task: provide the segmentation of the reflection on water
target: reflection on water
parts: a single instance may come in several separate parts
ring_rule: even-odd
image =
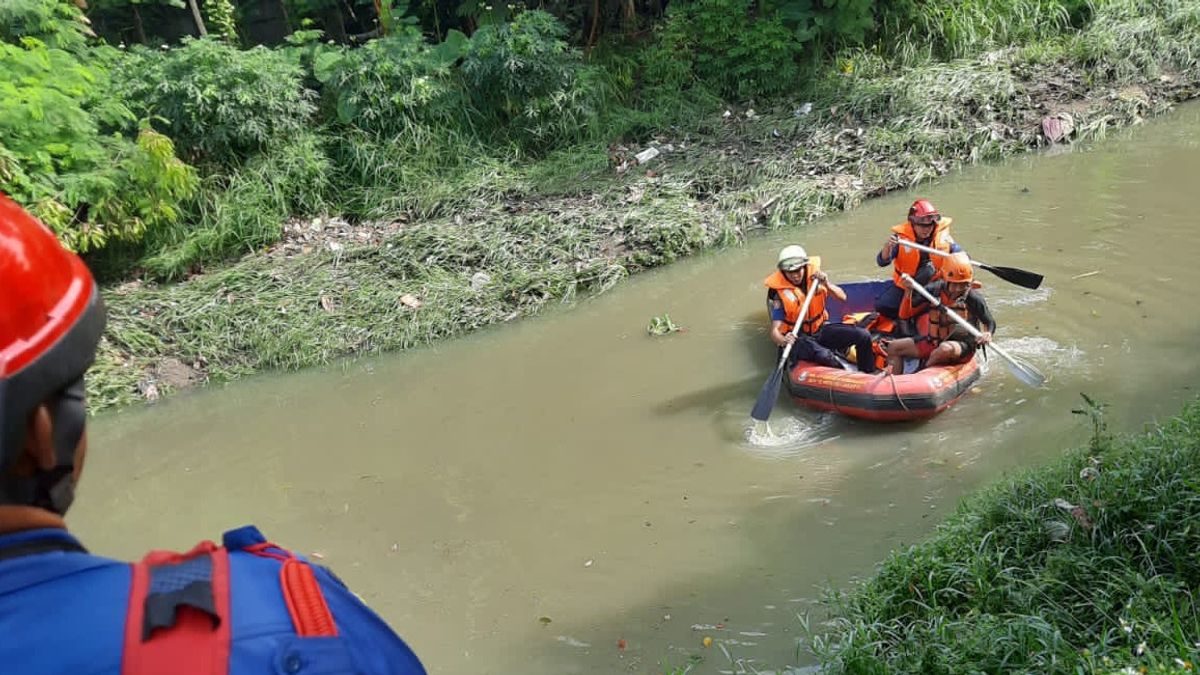
[[[656,673],[692,662],[692,673],[738,672],[796,663],[797,615],[811,611],[822,587],[868,573],[889,549],[920,539],[972,488],[1009,470],[1041,461],[1085,440],[1088,430],[1070,413],[1083,391],[1110,404],[1116,429],[1175,412],[1195,381],[1200,314],[1181,310],[1181,294],[1200,285],[1193,205],[1200,156],[1187,148],[1200,134],[1200,108],[1193,107],[1093,149],[974,169],[921,192],[955,219],[954,237],[981,261],[1042,272],[1046,287],[1033,293],[980,274],[998,321],[997,343],[1052,377],[1045,389],[1024,388],[992,357],[980,382],[953,407],[929,422],[880,425],[802,410],[781,396],[768,430],[749,427],[748,413],[776,355],[767,338],[762,283],[781,245],[796,242],[821,257],[834,282],[880,276],[872,256],[915,194],[901,194],[870,202],[852,213],[643,276],[595,302],[434,348],[292,375],[263,377],[97,420],[73,526],[96,552],[133,558],[152,546],[181,548],[248,521],[301,553],[317,553],[409,640],[434,673]],[[645,335],[646,320],[665,313],[690,330],[655,339]]]

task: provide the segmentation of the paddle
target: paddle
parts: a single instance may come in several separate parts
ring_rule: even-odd
[[[1037,289],[1043,281],[1043,275],[1016,268],[989,265],[975,260],[971,260],[972,264],[990,272],[1003,279],[1019,286],[1030,289]],[[929,247],[904,239],[899,239],[898,244],[906,247],[949,258],[950,253]]]
[[[788,356],[794,344],[793,342],[785,346],[777,366],[764,384],[751,413],[753,419],[764,422],[768,420],[777,399],[784,369]],[[808,308],[820,283],[820,279],[812,279],[795,324],[789,335],[797,335],[807,313]]]
[[[1012,356],[992,342],[989,347],[1003,358],[1013,375],[1023,383],[1034,388],[1041,387],[1047,379],[1036,368]],[[908,274],[902,274],[902,278],[929,301],[933,307],[939,307],[942,303],[928,292],[924,287],[916,283]],[[967,331],[976,338],[980,337],[980,331],[957,313],[947,309],[945,313]]]

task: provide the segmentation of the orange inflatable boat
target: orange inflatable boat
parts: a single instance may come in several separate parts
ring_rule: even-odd
[[[787,390],[797,402],[811,408],[841,413],[849,416],[876,421],[899,421],[929,418],[952,406],[981,376],[976,356],[966,362],[953,366],[926,368],[915,373],[898,375],[866,374],[799,361],[789,372],[786,381]],[[841,303],[829,295],[827,308],[831,317],[871,311],[875,297],[890,285],[891,280],[840,284],[847,294],[847,300]]]

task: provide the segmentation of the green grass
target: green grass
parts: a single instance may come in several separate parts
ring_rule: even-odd
[[[1058,463],[1018,474],[971,497],[927,542],[890,555],[873,577],[850,592],[831,596],[837,618],[832,632],[814,640],[814,649],[830,673],[1047,673],[1114,672],[1145,667],[1153,672],[1183,672],[1200,659],[1200,608],[1195,594],[1200,582],[1200,401],[1189,404],[1177,417],[1141,435],[1114,438],[1105,432],[1100,409],[1089,402],[1080,412],[1091,415],[1096,428],[1090,447],[1069,452]]]

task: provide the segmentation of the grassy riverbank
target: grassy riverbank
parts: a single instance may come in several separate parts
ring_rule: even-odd
[[[1195,98],[1200,84],[1200,2],[1100,2],[1091,23],[1020,46],[975,53],[961,42],[949,63],[903,48],[887,59],[872,49],[849,51],[802,83],[801,95],[766,106],[725,106],[701,97],[686,124],[664,127],[651,144],[662,154],[643,166],[630,161],[637,150],[596,142],[563,148],[536,160],[479,158],[426,166],[402,157],[376,165],[424,173],[419,181],[406,176],[407,194],[386,186],[357,198],[382,205],[390,197],[404,203],[399,217],[350,224],[336,217],[291,222],[278,244],[178,283],[130,282],[105,289],[112,318],[89,387],[93,411],[156,398],[173,390],[268,369],[302,368],[342,357],[411,347],[534,313],[547,304],[604,291],[626,275],[704,250],[734,244],[757,230],[791,226],[858,204],[864,199],[935,178],[966,163],[989,160],[1045,146],[1053,141],[1077,142],[1166,111],[1177,101]]]
[[[832,633],[816,638],[814,647],[829,673],[1191,673],[1200,661],[1200,612],[1195,591],[1200,585],[1200,401],[1187,404],[1180,415],[1141,434],[1113,438],[1105,429],[1101,410],[1089,402],[1079,412],[1092,416],[1094,435],[1088,447],[1069,452],[1055,464],[1016,475],[973,496],[926,542],[891,555],[868,582],[834,599],[836,619]]]

